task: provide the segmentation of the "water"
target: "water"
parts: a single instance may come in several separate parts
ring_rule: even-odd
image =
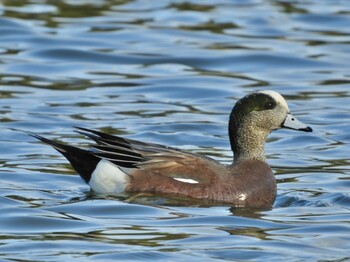
[[[264,1],[260,0],[236,1],[174,1],[48,1],[3,1],[0,5],[0,118],[1,124],[0,163],[0,261],[113,261],[117,260],[142,261],[282,261],[350,261],[350,166],[349,161],[350,123],[349,111],[350,63],[350,6],[348,1]],[[161,198],[142,198],[135,201],[119,198],[94,195],[57,152],[19,131],[24,130],[34,132],[75,145],[84,146],[88,143],[71,126],[83,126],[142,140],[170,145],[208,155],[229,164],[231,156],[227,133],[227,120],[232,106],[237,99],[250,91],[271,89],[282,93],[288,100],[292,111],[299,119],[313,127],[314,134],[281,130],[271,134],[266,149],[269,163],[275,172],[278,183],[278,195],[272,210],[235,209],[228,206],[204,207],[194,203],[180,204]]]

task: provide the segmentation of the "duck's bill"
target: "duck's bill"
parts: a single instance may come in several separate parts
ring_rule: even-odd
[[[313,131],[312,128],[306,125],[297,119],[291,114],[287,114],[287,116],[285,120],[284,121],[281,126],[285,128],[297,130],[307,132],[311,132]]]

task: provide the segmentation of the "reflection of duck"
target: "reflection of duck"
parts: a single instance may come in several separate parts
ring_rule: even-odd
[[[257,207],[269,207],[273,204],[276,193],[276,182],[272,171],[265,161],[264,146],[267,135],[272,131],[283,127],[308,132],[312,132],[311,128],[300,122],[290,114],[287,103],[279,93],[272,91],[260,91],[248,95],[239,100],[232,110],[229,121],[229,133],[231,145],[234,155],[234,160],[233,164],[226,166],[212,159],[175,148],[123,138],[84,128],[78,128],[78,132],[90,138],[96,142],[92,150],[85,150],[70,146],[61,144],[37,135],[31,135],[52,146],[67,158],[73,167],[95,192],[107,194],[118,193],[148,193],[167,196],[177,196],[231,204],[236,206]]]

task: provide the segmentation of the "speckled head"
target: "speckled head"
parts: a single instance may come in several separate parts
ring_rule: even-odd
[[[266,90],[268,91],[262,91],[249,94],[239,100],[235,105],[231,113],[230,120],[230,125],[233,129],[230,130],[230,132],[235,131],[239,128],[244,124],[249,125],[256,126],[258,125],[264,128],[273,130],[281,127],[281,125],[285,118],[289,110],[288,106],[284,98],[278,93],[274,91]]]
[[[252,158],[264,159],[264,152],[263,148],[266,137],[271,131],[283,128],[288,128],[302,131],[311,132],[312,129],[296,119],[295,117],[290,114],[288,105],[285,99],[277,92],[270,90],[265,90],[252,93],[245,96],[236,103],[231,113],[229,123],[229,131],[232,150],[235,152],[235,157],[243,154],[245,157]]]

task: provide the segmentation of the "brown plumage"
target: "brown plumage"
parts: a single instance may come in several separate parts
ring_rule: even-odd
[[[229,127],[230,140],[235,159],[231,165],[224,165],[213,159],[175,148],[151,143],[147,143],[111,135],[94,130],[78,127],[78,132],[92,139],[95,143],[89,151],[61,144],[37,135],[32,135],[45,143],[49,144],[65,156],[76,170],[95,192],[109,194],[125,192],[130,193],[144,193],[167,196],[168,197],[177,196],[208,201],[214,203],[228,203],[235,206],[254,207],[266,208],[272,206],[276,196],[276,183],[273,172],[265,161],[264,146],[267,135],[272,131],[284,127],[301,131],[312,132],[311,128],[296,120],[289,112],[288,106],[283,97],[273,91],[264,91],[251,94],[238,101],[231,113]]]

